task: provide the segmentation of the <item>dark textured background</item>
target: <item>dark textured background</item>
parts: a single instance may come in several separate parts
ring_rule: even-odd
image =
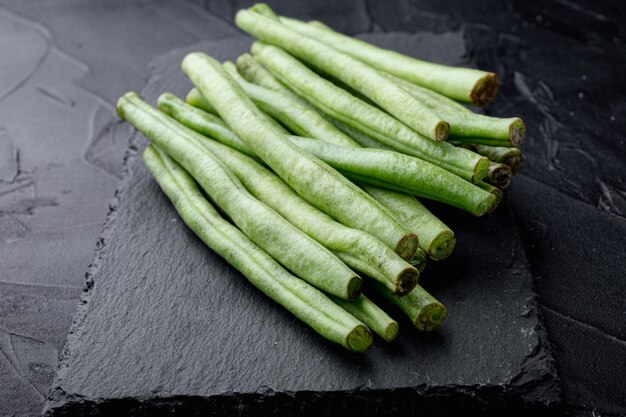
[[[529,127],[525,166],[509,191],[516,221],[519,226],[563,384],[563,394],[569,413],[626,413],[623,371],[626,367],[625,242],[626,186],[624,182],[625,89],[624,8],[619,2],[586,3],[562,0],[554,2],[480,2],[434,1],[414,3],[400,1],[276,2],[277,11],[303,18],[314,17],[352,34],[373,31],[464,31],[468,52],[480,67],[496,70],[503,78],[504,90],[491,108],[493,114],[521,114]],[[209,1],[201,5],[192,3],[120,1],[93,3],[63,0],[39,2],[3,1],[0,13],[0,325],[0,414],[37,415],[42,408],[91,258],[117,181],[121,176],[128,128],[116,122],[112,108],[116,98],[128,89],[139,89],[146,79],[146,65],[154,55],[204,39],[218,39],[238,33],[231,25],[233,11],[249,2]]]

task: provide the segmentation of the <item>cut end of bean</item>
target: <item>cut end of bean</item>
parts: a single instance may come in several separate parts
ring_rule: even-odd
[[[522,144],[525,137],[526,132],[526,128],[523,120],[519,118],[515,118],[515,120],[511,124],[509,128],[509,139],[512,145],[518,147]]]
[[[502,195],[498,196],[498,195],[492,192],[490,196],[489,196],[477,206],[477,210],[474,214],[478,217],[482,216],[491,212],[496,209],[502,199]]]
[[[405,260],[410,260],[416,251],[418,247],[418,238],[415,234],[411,233],[402,237],[396,246],[394,250],[399,256]]]
[[[408,293],[412,291],[418,283],[419,277],[419,272],[417,268],[413,267],[407,267],[400,273],[396,282],[396,287],[393,293],[400,296]]]
[[[506,158],[501,162],[510,167],[513,174],[516,174],[519,169],[521,168],[523,161],[523,156],[524,155],[520,154],[519,155],[511,156]]]
[[[348,348],[353,352],[362,353],[366,351],[370,348],[373,343],[373,337],[371,332],[369,328],[364,325],[360,324],[355,327],[348,335],[346,338],[346,344]]]
[[[451,231],[447,230],[442,232],[433,239],[431,245],[428,249],[428,253],[431,259],[436,260],[442,260],[450,256],[453,252],[456,245],[456,239],[454,233]]]
[[[492,184],[501,189],[505,189],[510,185],[512,178],[512,171],[510,167],[505,164],[500,163],[498,164],[494,164],[494,168],[490,172],[487,179]]]
[[[475,166],[471,180],[472,183],[477,183],[481,181],[488,173],[490,160],[485,157],[481,157],[478,161]]]
[[[440,121],[435,127],[435,138],[437,142],[445,141],[447,140],[450,134],[450,124],[444,121]]]
[[[362,293],[363,280],[359,276],[355,276],[349,281],[348,286],[348,298],[352,300],[358,298]]]
[[[488,104],[495,98],[499,90],[500,82],[498,76],[494,73],[487,73],[478,80],[472,89],[469,97],[470,101],[476,105],[481,106]]]
[[[384,332],[385,333],[380,336],[387,342],[392,342],[397,337],[399,330],[399,326],[397,322],[393,321],[394,322],[389,323]]]
[[[416,328],[420,331],[428,332],[433,331],[440,327],[446,317],[447,312],[445,306],[437,301],[422,307],[414,323]]]

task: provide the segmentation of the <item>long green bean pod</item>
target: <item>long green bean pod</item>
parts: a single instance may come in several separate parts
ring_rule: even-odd
[[[502,189],[506,188],[510,185],[512,177],[512,171],[510,167],[502,163],[498,163],[490,162],[490,165],[488,173],[484,180],[485,181]]]
[[[446,307],[437,300],[419,285],[413,291],[402,297],[398,297],[394,295],[383,286],[373,283],[374,288],[383,295],[388,300],[395,305],[407,316],[408,316],[418,330],[426,332],[435,330],[441,326],[446,316]]]
[[[349,266],[386,286],[395,293],[403,294],[413,289],[417,282],[419,272],[376,238],[362,231],[344,226],[305,201],[282,180],[273,173],[249,157],[229,147],[208,139],[203,140],[193,137],[194,143],[202,147],[220,160],[241,182],[246,189],[256,198],[276,211],[298,228],[333,252]],[[158,108],[177,119],[186,120],[184,116],[187,105],[169,93],[159,96]],[[209,130],[202,127],[202,131]]]
[[[327,26],[318,22],[306,23],[293,19],[281,17],[280,22],[304,35],[318,40],[338,50],[354,57],[375,68],[437,92],[455,100],[480,105],[489,104],[495,97],[499,88],[499,80],[496,74],[475,69],[447,66],[424,61],[386,49],[380,48],[368,43],[334,31]]]
[[[352,299],[361,294],[362,279],[353,272],[334,254],[294,226],[275,211],[253,197],[240,182],[221,162],[208,152],[202,152],[203,148],[193,143],[203,140],[203,136],[180,124],[168,116],[148,105],[135,93],[127,93],[119,99],[117,107],[119,115],[133,125],[154,143],[166,152],[188,171],[199,183],[208,195],[233,221],[249,238],[278,261],[297,275],[313,285],[327,292],[342,298]]]
[[[363,352],[372,345],[372,334],[365,325],[339,307],[318,290],[290,274],[265,252],[256,245],[238,229],[222,218],[214,208],[206,200],[189,174],[171,158],[151,145],[144,151],[143,158],[147,166],[164,192],[169,198],[186,225],[209,247],[245,276],[251,283],[269,297],[285,308],[328,340],[339,344],[352,351]]]
[[[369,327],[374,332],[380,336],[384,341],[391,342],[396,338],[399,328],[398,323],[373,302],[364,295],[354,300],[347,301],[331,296],[332,300],[341,307]]]
[[[453,231],[437,218],[415,198],[406,194],[396,193],[392,196],[389,192],[381,193],[378,188],[365,185],[362,185],[363,189],[383,204],[387,204],[399,220],[409,227],[409,229],[419,233],[420,247],[434,260],[439,260],[444,259],[451,255],[456,244],[456,239]]]
[[[279,93],[247,81],[240,75],[232,62],[225,62],[224,67],[231,77],[242,87],[245,92],[261,110],[280,122],[298,135],[314,138],[339,146],[359,146],[352,139],[330,124],[313,109]]]
[[[412,95],[431,110],[450,123],[450,138],[465,142],[466,138],[478,138],[482,141],[488,141],[490,145],[511,146],[519,146],[523,141],[525,134],[525,125],[519,117],[503,118],[493,117],[475,113],[456,102],[431,90],[419,86],[415,84],[389,74],[384,75]]]
[[[474,185],[441,168],[422,160],[398,152],[375,149],[357,148],[344,148],[308,138],[289,136],[288,138],[299,147],[323,160],[352,180],[412,194],[445,203],[465,210],[477,216],[482,216],[495,208],[495,198]]]
[[[459,148],[444,142],[435,142],[424,137],[383,111],[360,100],[316,74],[300,62],[284,51],[273,46],[255,42],[252,48],[253,55],[276,77],[301,97],[305,99],[320,111],[396,150],[425,160],[441,167],[469,181],[476,182],[483,178],[488,168],[488,159],[465,149]]]
[[[412,96],[363,62],[309,37],[304,36],[282,24],[266,4],[258,4],[248,9],[240,10],[234,18],[238,27],[258,39],[286,50],[292,55],[337,79],[359,92],[416,131],[435,141],[442,141],[448,138],[450,127],[447,122],[423,105]]]
[[[419,251],[425,251],[434,259],[443,259],[451,254],[455,244],[455,240],[453,232],[417,200],[411,196],[393,191],[369,185],[366,191],[387,208],[413,232],[417,235],[420,249],[412,256],[411,261],[416,268],[421,271],[425,265],[425,257]],[[179,122],[197,131],[245,154],[253,158],[257,156],[234,134],[222,134],[223,124],[215,123],[215,119],[203,111],[181,102],[178,98],[165,92],[159,99],[158,107],[163,111],[173,117]],[[371,277],[376,273],[376,269],[366,264],[356,267],[354,258],[349,265]]]
[[[345,225],[365,231],[376,237],[393,249],[403,258],[410,258],[417,248],[417,237],[396,220],[387,209],[328,165],[289,142],[284,134],[266,119],[266,115],[259,110],[241,88],[225,71],[219,62],[202,53],[191,53],[185,57],[182,64],[183,70],[239,138],[279,176],[304,199],[319,209]]]
[[[523,161],[523,156],[521,150],[518,148],[513,148],[490,146],[476,144],[474,147],[478,153],[487,157],[493,162],[502,163],[510,167],[513,173],[516,173],[520,167]]]

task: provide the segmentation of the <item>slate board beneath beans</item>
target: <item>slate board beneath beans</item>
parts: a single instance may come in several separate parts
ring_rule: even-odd
[[[87,414],[230,414],[316,414],[347,410],[362,414],[420,415],[462,406],[464,411],[489,406],[490,411],[517,404],[541,408],[558,402],[560,391],[536,303],[525,255],[506,200],[496,212],[482,219],[437,205],[432,207],[457,234],[458,246],[453,256],[442,262],[429,262],[421,283],[447,306],[449,316],[441,330],[427,335],[412,330],[411,324],[386,305],[400,320],[400,335],[392,345],[378,340],[365,355],[352,354],[322,338],[249,284],[245,278],[202,244],[180,219],[136,154],[129,157],[129,174],[120,187],[89,274],[89,285],[82,299],[46,409],[51,415]],[[221,60],[234,58],[249,48],[250,39],[241,37],[197,44],[156,59],[151,66],[152,75],[142,95],[152,104],[163,90],[183,96],[191,86],[180,70],[180,61],[186,52],[199,49]],[[367,40],[439,62],[464,65],[463,34],[368,34]],[[142,151],[147,141],[138,133],[134,139],[135,146]]]

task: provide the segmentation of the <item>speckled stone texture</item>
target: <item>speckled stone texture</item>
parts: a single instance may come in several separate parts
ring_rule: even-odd
[[[283,413],[310,415],[334,410],[374,415],[381,412],[405,415],[457,409],[460,405],[495,412],[509,401],[537,408],[559,401],[559,390],[532,288],[532,280],[515,223],[506,204],[492,215],[480,220],[455,210],[435,208],[457,233],[459,245],[455,255],[444,262],[429,264],[422,282],[449,308],[449,319],[440,331],[426,335],[415,332],[407,320],[401,320],[401,336],[389,346],[380,341],[365,355],[356,355],[330,344],[261,294],[188,231],[139,159],[124,185],[121,202],[110,215],[104,242],[90,276],[91,284],[72,330],[47,409],[51,416],[106,410],[143,416],[154,412],[229,414],[235,411],[254,414]],[[201,50],[221,60],[232,59],[249,48],[250,40],[242,37],[198,44],[166,55],[152,62],[153,72],[143,94],[152,103],[163,90],[183,96],[191,86],[178,67],[187,51]],[[465,50],[461,32],[438,35],[433,33],[369,35],[370,41],[446,63],[462,64]],[[146,141],[137,134],[137,146],[141,149]]]

